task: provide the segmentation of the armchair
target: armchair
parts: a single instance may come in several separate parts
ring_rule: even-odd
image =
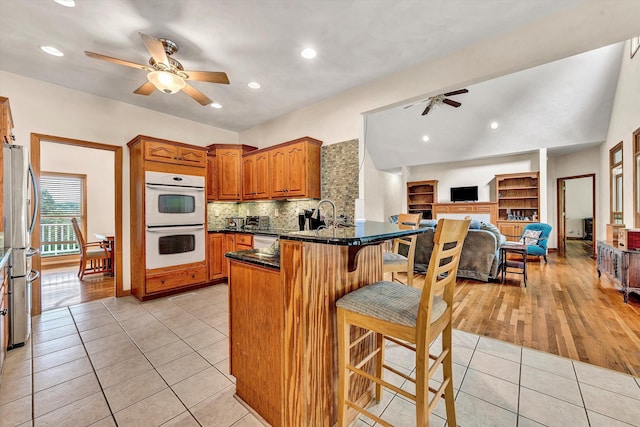
[[[542,256],[547,263],[547,242],[552,228],[549,224],[543,223],[532,223],[526,225],[520,238],[521,242],[527,245],[527,255],[532,256]],[[527,231],[538,232],[539,230],[540,234],[536,237],[527,237]],[[529,239],[532,241],[527,241]]]

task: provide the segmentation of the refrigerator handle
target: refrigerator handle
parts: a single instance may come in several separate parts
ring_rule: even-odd
[[[29,233],[32,233],[35,226],[36,222],[37,213],[39,208],[39,197],[40,197],[38,188],[36,180],[35,173],[30,163],[28,167],[30,177],[32,182],[34,195],[34,202],[32,215],[31,222],[29,229]]]
[[[27,281],[31,283],[32,282],[38,279],[40,275],[40,272],[35,270],[31,270],[28,279],[27,277]]]
[[[27,257],[31,257],[38,254],[41,251],[39,250],[41,249],[37,248],[30,247],[27,252],[26,255]]]

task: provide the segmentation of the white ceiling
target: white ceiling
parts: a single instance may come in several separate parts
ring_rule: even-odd
[[[66,8],[48,0],[0,0],[0,70],[17,74],[234,131],[244,130],[366,82],[509,31],[581,2],[576,0],[184,0],[76,0],[77,8]],[[168,95],[158,92],[146,97],[131,93],[147,79],[143,71],[89,58],[82,53],[86,50],[144,64],[150,58],[137,32],[171,39],[181,46],[174,56],[189,70],[226,71],[232,84],[227,86],[196,82],[192,85],[223,106],[221,110],[203,107],[183,93]],[[477,115],[479,120],[498,116],[494,109],[502,95],[495,87],[484,90],[479,84],[470,94],[459,97],[464,105],[455,113],[456,127],[469,121],[465,114]],[[530,106],[529,114],[555,104],[557,91],[549,90],[544,101]],[[300,58],[299,51],[308,44],[318,50],[318,57],[310,61]],[[66,54],[60,58],[49,56],[38,50],[40,45],[53,45]],[[449,113],[444,106],[421,122],[425,123],[441,120]],[[257,92],[247,88],[246,84],[254,79],[263,85]],[[533,94],[523,88],[519,100],[527,102]],[[573,99],[585,97],[584,88],[578,85]],[[530,126],[526,129],[532,139],[540,137]],[[419,106],[404,112],[419,115]],[[589,110],[589,118],[602,112]],[[567,112],[566,120],[576,119]]]
[[[367,118],[366,137],[367,148],[377,168],[381,170],[393,170],[400,167],[474,159],[547,148],[564,154],[575,148],[591,147],[602,142],[606,139],[621,62],[623,42],[467,87],[469,93],[450,97],[463,104],[458,109],[447,105],[439,105],[425,116],[421,115],[427,102],[401,106],[370,114]],[[490,130],[489,125],[493,120],[499,123],[498,130]],[[430,136],[428,143],[421,140],[424,135]]]

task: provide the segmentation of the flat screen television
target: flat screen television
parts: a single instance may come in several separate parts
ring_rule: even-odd
[[[450,200],[453,202],[478,201],[478,186],[469,186],[465,187],[450,187]]]

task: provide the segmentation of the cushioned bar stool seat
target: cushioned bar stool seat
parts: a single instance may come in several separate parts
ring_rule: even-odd
[[[343,427],[359,413],[384,426],[391,426],[387,422],[349,399],[350,382],[354,376],[359,375],[375,383],[375,399],[381,401],[383,388],[387,388],[416,402],[416,420],[418,426],[429,426],[429,416],[441,397],[445,397],[448,426],[456,426],[452,372],[452,303],[457,271],[463,242],[466,236],[470,220],[454,220],[442,219],[438,223],[434,240],[434,247],[429,264],[424,286],[422,290],[387,281],[378,282],[358,289],[345,295],[336,302],[338,326],[338,426]],[[416,353],[416,372],[413,378],[386,364],[384,360],[385,339]],[[383,368],[414,383],[416,387],[415,395],[383,380]],[[376,345],[371,353],[357,358],[359,346],[363,339],[372,335],[376,336]],[[430,379],[441,365],[443,369],[443,380],[437,390],[429,386]],[[436,355],[429,355],[430,344],[442,335],[442,351]],[[361,328],[368,331],[352,340],[352,327]],[[365,365],[375,363],[375,376]],[[433,393],[433,398],[429,401],[429,393]]]

